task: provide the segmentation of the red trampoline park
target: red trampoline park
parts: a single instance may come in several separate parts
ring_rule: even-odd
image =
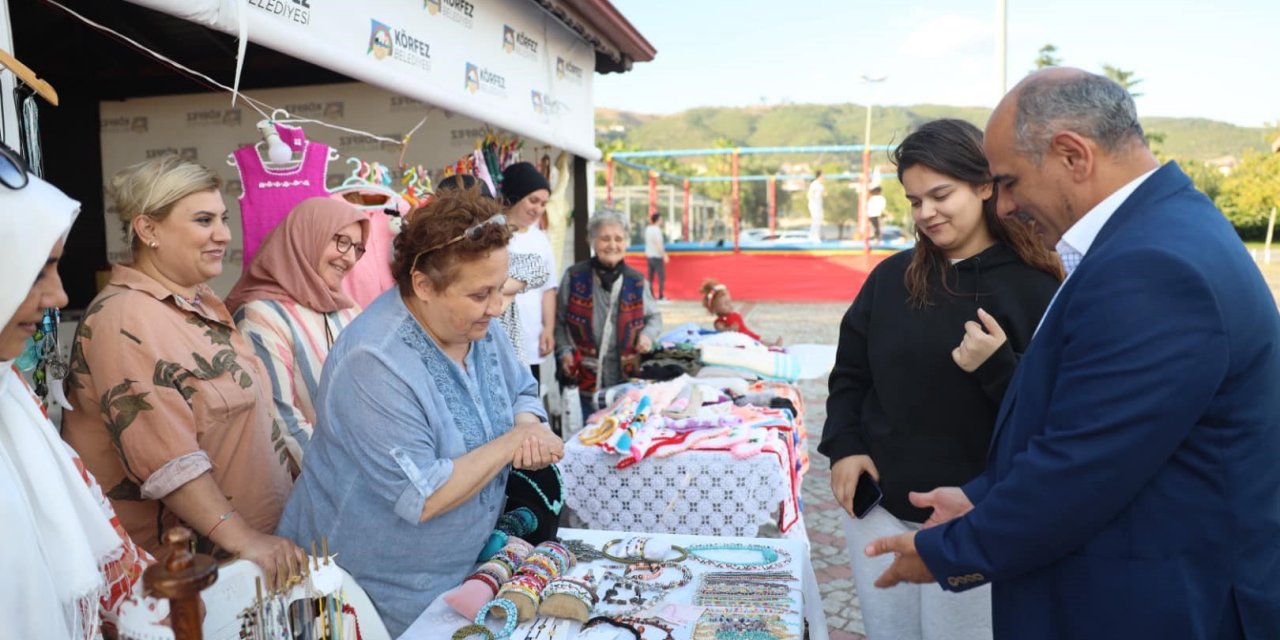
[[[911,239],[902,235],[891,239],[887,233],[879,244],[869,239],[866,201],[870,183],[881,178],[870,170],[870,152],[890,150],[888,145],[825,145],[817,146],[685,149],[613,152],[605,157],[605,206],[615,207],[615,182],[624,166],[647,177],[648,214],[666,213],[666,249],[670,257],[666,270],[666,296],[676,300],[695,300],[700,297],[699,288],[705,278],[715,278],[728,286],[737,300],[807,302],[852,302],[872,268],[887,256],[911,246]],[[858,185],[858,215],[853,239],[813,241],[801,232],[778,230],[778,181],[813,181],[815,173],[740,174],[740,157],[751,154],[784,155],[849,154],[852,158],[862,155],[862,171],[855,173],[823,173],[825,181],[855,181]],[[691,214],[695,184],[728,183],[730,187],[727,198],[728,218],[721,239],[697,239]],[[749,182],[767,182],[768,228],[742,229],[741,184]],[[729,156],[729,175],[681,175],[668,169],[675,163],[663,162],[665,169],[654,165],[662,159]],[[647,272],[643,243],[631,247],[626,262],[643,273]],[[673,212],[675,202],[664,208],[659,207],[659,184],[666,183],[669,200],[676,199],[675,186],[681,195],[680,208]]]

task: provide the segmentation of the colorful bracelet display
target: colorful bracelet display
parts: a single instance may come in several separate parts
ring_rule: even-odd
[[[659,537],[635,536],[611,540],[600,548],[578,540],[544,543],[535,547],[515,538],[467,579],[483,582],[496,595],[479,610],[473,623],[455,631],[454,640],[507,640],[518,625],[536,616],[582,621],[584,630],[603,623],[624,629],[640,640],[673,640],[681,625],[691,625],[693,640],[794,640],[801,637],[800,625],[787,617],[793,610],[797,578],[790,569],[792,557],[786,550],[768,545],[732,542],[696,544],[682,549]],[[679,600],[701,608],[701,616],[674,621],[656,615],[667,594],[688,587],[697,577],[697,589]],[[580,558],[587,562],[605,560],[619,566],[604,565],[603,572],[569,573]],[[491,612],[504,623],[500,630],[484,625]],[[694,562],[715,569],[698,573]]]
[[[498,591],[498,596],[515,602],[520,622],[532,619],[538,610],[543,589],[552,581],[566,574],[576,561],[574,555],[559,542],[548,541],[540,544],[527,556],[510,579],[502,583]]]

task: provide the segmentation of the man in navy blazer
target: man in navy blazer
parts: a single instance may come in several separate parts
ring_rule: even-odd
[[[997,420],[986,472],[962,488],[941,488],[915,498],[935,510],[926,529],[872,542],[867,554],[898,554],[877,585],[937,581],[947,590],[962,591],[991,581],[995,638],[1280,639],[1280,313],[1257,268],[1224,217],[1173,162],[1160,166],[1146,145],[1132,99],[1119,84],[1081,70],[1057,68],[1030,75],[1004,98],[990,117],[984,145],[999,192],[1001,214],[1032,219],[1047,243],[1058,248],[1069,273],[1015,372]]]

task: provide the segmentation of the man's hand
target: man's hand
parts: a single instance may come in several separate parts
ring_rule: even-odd
[[[641,335],[637,341],[637,351],[640,353],[649,353],[653,348],[653,341],[648,335]]]
[[[941,487],[925,493],[915,492],[909,492],[908,497],[912,505],[921,508],[933,508],[933,512],[923,524],[924,529],[940,525],[964,515],[973,509],[973,505],[961,489],[954,487]]]
[[[841,459],[832,466],[831,473],[831,486],[833,494],[839,504],[851,517],[855,517],[853,513],[853,502],[859,477],[864,472],[869,473],[874,480],[879,480],[878,470],[869,456],[865,455],[853,455]]]
[[[901,583],[926,584],[934,582],[934,577],[917,552],[914,541],[917,532],[913,531],[874,540],[863,550],[868,557],[874,557],[890,553],[896,554],[892,564],[874,583],[877,588],[889,588]]]
[[[953,359],[960,368],[967,372],[973,372],[995,353],[1006,341],[1006,335],[994,317],[989,314],[982,309],[978,309],[978,315],[981,325],[973,321],[965,322],[965,335],[961,343],[952,353]]]

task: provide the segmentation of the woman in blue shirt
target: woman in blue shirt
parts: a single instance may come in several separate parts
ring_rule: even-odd
[[[515,355],[499,321],[510,234],[496,202],[471,191],[447,192],[419,211],[396,239],[393,271],[399,287],[380,296],[339,336],[325,365],[317,397],[317,425],[305,462],[278,530],[304,547],[327,538],[340,563],[367,591],[393,637],[401,634],[437,595],[460,583],[472,568],[503,507],[508,468],[540,469],[560,459],[563,442],[548,429],[534,378]]]

